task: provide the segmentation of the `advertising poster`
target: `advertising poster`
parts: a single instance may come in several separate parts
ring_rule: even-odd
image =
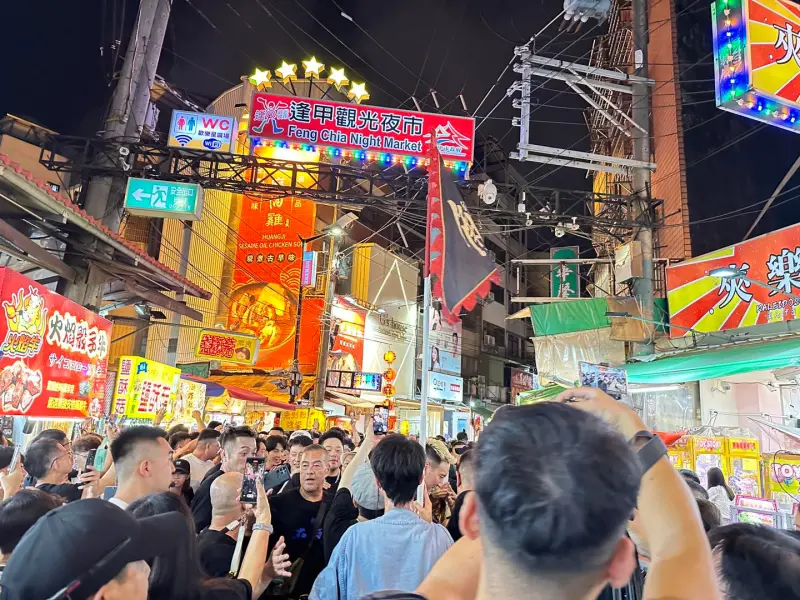
[[[800,495],[800,455],[780,454],[774,456],[766,455],[766,471],[770,474],[766,485],[769,496],[784,504],[795,503]]]
[[[460,319],[455,323],[451,323],[442,318],[441,302],[435,301],[430,312],[430,319],[431,361],[426,370],[450,373],[458,376],[461,372],[462,338],[463,334],[462,325]]]
[[[445,160],[473,162],[475,126],[473,118],[448,115],[417,112],[307,98],[296,98],[256,91],[252,98],[248,135],[254,138],[264,138],[314,146],[321,145],[364,152],[362,159],[373,153],[386,153],[417,157],[428,157],[431,132],[435,132],[439,152]]]
[[[0,414],[54,419],[83,418],[90,414],[102,414],[112,324],[107,320],[10,269],[2,268],[0,272],[0,300],[2,307],[0,324]]]
[[[627,395],[627,375],[626,370],[612,367],[584,362],[579,362],[580,386],[596,387],[601,389],[616,400],[620,400]]]
[[[460,377],[439,373],[429,372],[429,398],[442,402],[461,403],[463,400],[463,379]]]
[[[171,419],[175,412],[181,373],[179,369],[158,362],[135,356],[124,356],[120,358],[114,401],[114,413],[136,419],[150,419],[155,417],[157,412],[163,407],[167,407],[166,419]],[[186,412],[180,406],[178,412]]]
[[[332,371],[361,372],[363,363],[365,321],[366,323],[366,309],[337,296],[334,300],[331,310],[330,351],[328,362],[328,369]]]
[[[216,329],[205,329],[200,332],[195,352],[197,358],[208,360],[216,360],[238,364],[253,365],[257,358],[259,346],[259,339],[255,336],[239,334]]]
[[[168,141],[168,146],[181,148],[223,152],[230,152],[237,130],[235,118],[211,114],[173,110]]]
[[[326,418],[325,413],[320,410],[312,408],[296,408],[295,410],[282,412],[280,415],[280,426],[288,431],[305,430],[325,430]]]
[[[538,375],[534,373],[521,369],[512,368],[510,377],[511,401],[516,403],[517,397],[520,393],[540,388],[538,381]]]
[[[268,200],[244,195],[238,227],[238,234],[232,291],[230,295],[228,322],[228,331],[254,336],[260,342],[255,366],[267,369],[287,368],[291,365],[296,327],[297,302],[302,268],[302,244],[298,236],[308,238],[313,237],[316,213],[314,201],[289,198]],[[305,298],[303,304],[300,338],[299,361],[302,372],[313,372],[316,366],[320,342],[321,299]]]
[[[784,293],[800,294],[800,225],[794,225],[686,261],[666,269],[670,323],[702,332],[711,332],[792,320],[800,315],[799,300],[787,297]],[[749,279],[774,286],[774,291],[736,277],[724,279],[707,275],[715,268],[730,268],[740,271]],[[671,328],[672,337],[686,336],[689,332]]]

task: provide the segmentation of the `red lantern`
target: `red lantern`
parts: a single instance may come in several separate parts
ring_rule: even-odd
[[[395,395],[395,387],[391,384],[385,384],[382,390],[383,395],[387,397],[391,397]]]
[[[383,377],[386,382],[392,382],[396,377],[396,372],[393,368],[389,368],[383,373]]]

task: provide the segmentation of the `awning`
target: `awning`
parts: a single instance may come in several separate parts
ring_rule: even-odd
[[[538,389],[521,392],[518,396],[519,405],[526,405],[545,400],[549,400],[553,398],[563,391],[564,391],[568,388],[556,383],[552,383]]]
[[[796,366],[800,366],[800,336],[794,338],[770,342],[759,342],[749,343],[711,350],[694,351],[645,362],[630,363],[624,366],[627,373],[629,383],[644,384],[673,384],[725,377],[738,374]]]
[[[210,397],[217,397],[227,392],[233,399],[241,401],[262,404],[269,406],[274,409],[282,410],[294,410],[296,406],[287,402],[283,402],[255,392],[236,386],[209,379],[200,378],[182,373],[181,378],[205,384],[207,386],[206,395]]]
[[[494,413],[495,412],[484,407],[473,407],[472,410],[473,413],[478,415],[485,419],[491,419]]]

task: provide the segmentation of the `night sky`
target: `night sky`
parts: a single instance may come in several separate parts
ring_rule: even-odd
[[[158,73],[172,84],[209,101],[257,67],[273,69],[284,59],[298,63],[312,54],[327,65],[344,67],[351,80],[366,81],[373,105],[413,107],[408,99],[413,93],[426,110],[436,111],[429,90],[433,86],[446,113],[463,114],[457,95],[462,92],[471,113],[511,58],[514,45],[525,42],[561,11],[559,1],[408,0],[394,3],[359,0],[190,0],[175,0]],[[91,136],[100,129],[111,91],[114,37],[127,41],[138,4],[136,0],[80,0],[39,0],[35,2],[7,2],[4,11],[6,26],[0,40],[4,72],[0,85],[0,114],[11,112],[62,133]],[[711,217],[767,197],[800,152],[799,137],[767,127],[689,168],[690,195],[703,195],[691,219]],[[588,150],[582,100],[556,81],[535,80],[534,99],[545,106],[533,110],[532,143]],[[740,117],[726,114],[686,134],[687,163],[691,165],[722,144],[755,126]],[[710,23],[706,1],[681,20],[681,60],[689,64],[710,51]],[[547,56],[561,52],[560,58],[578,58],[588,52],[592,40],[603,32],[589,23],[580,32],[558,35],[558,22],[536,40]],[[583,171],[514,162],[514,166],[540,185],[588,190],[591,182]],[[707,250],[738,241],[755,215],[745,215],[736,219],[699,225]],[[480,128],[483,132],[502,140],[507,151],[515,150],[519,130],[511,127],[510,117],[517,114],[508,98]],[[693,94],[683,101],[713,98],[709,61],[687,74]],[[796,222],[796,204],[788,201],[771,213],[759,233]],[[686,107],[685,121],[690,126],[718,115],[713,103]],[[510,70],[477,114],[486,116],[516,77]],[[343,18],[337,5],[356,22]],[[691,0],[678,0],[679,7]]]

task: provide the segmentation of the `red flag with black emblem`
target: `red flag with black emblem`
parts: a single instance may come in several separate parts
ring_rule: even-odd
[[[426,243],[426,272],[433,278],[433,296],[442,300],[442,317],[449,322],[457,322],[462,309],[469,311],[475,307],[478,299],[485,297],[489,292],[492,281],[499,282],[500,278],[495,264],[484,244],[483,237],[472,218],[453,177],[444,167],[443,161],[435,144],[431,144],[431,158],[429,167],[428,206],[428,227]]]

